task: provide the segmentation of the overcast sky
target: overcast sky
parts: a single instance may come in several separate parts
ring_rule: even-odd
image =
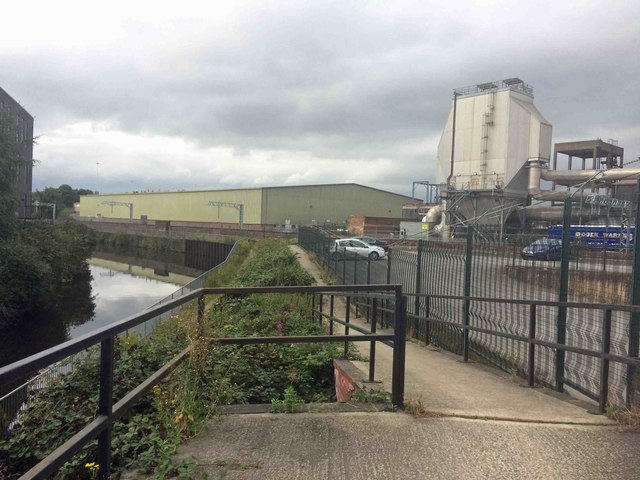
[[[37,167],[33,174],[34,189],[64,184],[108,192],[218,188],[354,182],[409,195],[413,180],[434,180],[435,150],[450,107],[453,88],[517,76],[534,87],[535,105],[553,126],[553,142],[599,138],[618,140],[628,162],[640,156],[640,1],[417,1],[252,1],[108,2],[31,0],[3,4],[0,34],[0,85],[35,117]]]

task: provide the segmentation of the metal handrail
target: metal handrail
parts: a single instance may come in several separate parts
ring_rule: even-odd
[[[100,360],[99,406],[96,418],[20,478],[25,479],[44,478],[54,473],[91,440],[98,438],[98,450],[99,478],[107,480],[110,474],[111,452],[111,438],[113,422],[140,398],[165,377],[190,354],[190,348],[186,349],[114,405],[113,400],[113,380],[115,348],[115,338],[120,334],[156,316],[193,300],[198,300],[199,307],[204,304],[204,295],[295,293],[322,294],[336,294],[390,291],[395,294],[396,314],[396,328],[393,335],[334,335],[299,337],[251,337],[218,339],[221,344],[292,343],[386,341],[393,340],[393,359],[392,402],[399,408],[403,407],[404,394],[405,326],[403,304],[406,308],[406,298],[402,296],[401,285],[343,285],[339,286],[299,286],[228,288],[202,288],[183,295],[178,298],[53,347],[4,367],[0,368],[0,386],[37,371],[51,364],[100,343]],[[204,309],[198,308],[198,320],[202,322]]]
[[[57,378],[74,370],[76,363],[86,357],[87,352],[82,352],[66,358],[52,365],[41,371],[34,377],[28,380],[4,395],[0,397],[0,407],[12,416],[15,411],[15,417],[8,423],[8,428],[11,429],[14,423],[20,419],[20,412],[26,402],[31,398],[29,392],[45,387],[49,380]],[[187,291],[195,290],[197,288],[201,288],[210,275],[226,265],[229,260],[241,241],[236,241],[223,262],[203,273],[191,281],[149,307],[150,308],[174,299],[182,295]],[[154,322],[154,326],[164,318],[156,316],[147,322]],[[145,322],[144,329],[146,335],[146,323]]]
[[[614,304],[585,303],[583,302],[567,302],[540,300],[513,299],[485,297],[450,295],[404,293],[402,294],[408,297],[418,297],[423,298],[427,297],[437,299],[465,300],[483,302],[528,305],[574,308],[593,309],[601,310],[606,309],[628,312],[640,312],[640,305]]]

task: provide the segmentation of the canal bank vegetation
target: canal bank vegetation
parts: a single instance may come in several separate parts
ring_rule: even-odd
[[[90,275],[86,261],[93,249],[93,236],[89,230],[81,226],[66,224],[55,226],[39,222],[18,223],[16,215],[19,205],[16,193],[17,174],[28,160],[26,153],[30,140],[18,141],[14,123],[0,116],[0,329],[8,325],[30,321],[34,312],[45,309],[56,303],[60,295],[65,295],[71,284],[78,278],[89,279]]]
[[[332,360],[340,355],[335,344],[219,346],[216,338],[235,336],[319,335],[326,333],[324,327],[311,320],[311,299],[303,295],[272,294],[267,295],[223,296],[209,298],[203,323],[197,323],[194,306],[160,325],[150,339],[131,336],[117,340],[116,351],[115,399],[119,398],[189,345],[192,350],[191,356],[113,427],[113,469],[115,478],[124,470],[135,469],[157,478],[193,478],[193,463],[188,460],[176,463],[171,459],[182,441],[198,432],[206,420],[216,414],[218,406],[242,403],[267,403],[285,405],[301,402],[334,400]],[[38,393],[10,437],[0,442],[0,448],[11,451],[15,474],[24,472],[96,416],[98,363],[90,358],[80,368]],[[286,243],[277,241],[239,243],[234,255],[209,281],[209,286],[247,286],[310,285],[313,278],[301,268]],[[86,447],[57,474],[56,478],[91,478],[96,459],[96,442]]]
[[[0,243],[0,328],[30,321],[38,311],[48,309],[55,305],[61,298],[69,295],[69,290],[79,281],[89,282],[91,277],[87,261],[93,250],[94,244],[92,232],[83,226],[70,223],[55,225],[38,222],[18,226],[10,237]]]
[[[149,236],[120,232],[112,232],[94,231],[97,244],[113,248],[132,250],[148,250],[155,253],[184,252],[184,240],[178,238],[174,238],[161,236]]]

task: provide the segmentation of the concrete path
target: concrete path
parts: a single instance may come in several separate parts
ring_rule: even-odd
[[[405,399],[409,402],[420,402],[425,410],[435,415],[442,415],[514,421],[595,425],[613,425],[614,423],[602,415],[594,415],[587,410],[595,410],[595,405],[583,400],[574,399],[566,394],[561,395],[545,388],[527,388],[523,381],[497,369],[473,362],[463,363],[462,357],[414,342],[407,342],[406,365]],[[376,354],[376,380],[382,381],[382,385],[371,388],[383,388],[389,391],[391,383],[392,349],[379,343]],[[320,269],[300,246],[291,246],[302,266],[313,275],[318,284],[323,284]],[[335,316],[344,318],[344,302],[340,298],[334,305]],[[369,362],[354,362],[358,368],[368,375]],[[355,319],[350,320],[361,326],[370,327],[361,319]],[[368,357],[368,347],[360,346],[361,353]],[[391,330],[378,329],[378,332],[392,333]]]
[[[349,413],[327,414],[302,413],[298,414],[258,414],[222,416],[210,422],[205,431],[182,447],[179,457],[196,456],[199,473],[208,473],[210,479],[247,480],[314,480],[477,479],[607,479],[626,480],[637,479],[640,471],[640,457],[638,453],[639,435],[619,433],[615,428],[538,424],[450,418],[417,418],[404,413]]]

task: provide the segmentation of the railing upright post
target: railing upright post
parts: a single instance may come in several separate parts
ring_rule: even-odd
[[[369,382],[374,382],[375,374],[376,348],[376,341],[370,341],[369,370]],[[377,298],[373,298],[373,305],[371,313],[373,314],[370,321],[371,327],[371,333],[375,334],[377,330],[377,323],[375,319],[375,315],[377,314]]]
[[[611,329],[612,311],[609,309],[603,309],[602,330],[602,346],[600,364],[599,413],[604,413],[608,402],[609,376],[609,360],[604,356],[609,354],[610,350]]]
[[[390,247],[387,254],[387,263],[386,280],[386,284],[389,285],[391,284],[391,274],[392,260],[391,258],[392,250]],[[383,317],[385,321],[385,326],[390,325],[388,320],[389,316],[388,312],[383,312]],[[390,301],[385,299],[385,305],[388,310],[390,306]]]
[[[334,328],[334,323],[333,319],[334,315],[334,294],[331,294],[330,299],[330,315],[329,334],[333,336]]]
[[[402,289],[398,285],[395,292],[395,321],[394,336],[392,394],[392,404],[399,408],[403,408],[404,404],[405,359],[406,339],[406,316],[407,300],[406,296],[402,296]]]
[[[357,269],[358,255],[354,254],[354,259],[353,266],[354,264],[353,275],[353,285],[357,285],[358,284],[357,279]],[[358,295],[356,298],[355,312],[356,318],[358,318],[360,314],[359,304],[360,302],[360,298]],[[366,322],[366,317],[365,320]]]
[[[99,466],[98,477],[102,480],[108,480],[110,474],[111,452],[112,422],[113,386],[114,354],[114,337],[109,337],[101,342],[100,367],[100,378],[99,401],[98,415],[107,417],[107,426],[100,434],[98,438],[98,462]]]
[[[320,294],[319,297],[319,325],[322,325],[323,317],[322,312],[323,314],[323,294]]]
[[[349,335],[350,309],[350,305],[351,297],[349,294],[346,298],[345,321],[345,335]],[[348,340],[345,340],[344,345],[344,355],[346,359],[348,356],[349,344]]]
[[[534,387],[535,381],[535,345],[533,341],[536,337],[536,304],[530,304],[529,327],[529,332],[528,337],[529,341],[528,348],[528,387]]]

